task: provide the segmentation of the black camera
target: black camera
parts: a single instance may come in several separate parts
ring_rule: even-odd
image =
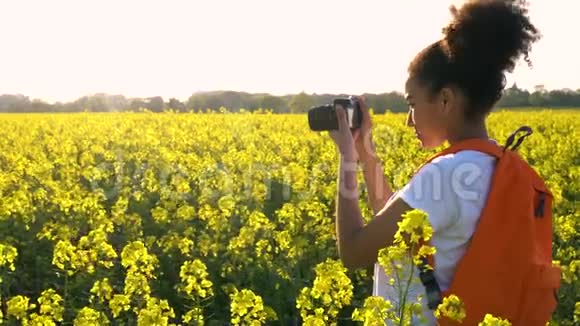
[[[323,131],[338,130],[338,121],[336,113],[336,109],[337,105],[341,105],[346,110],[349,127],[352,129],[360,128],[362,121],[362,113],[360,108],[360,104],[357,98],[350,95],[348,98],[337,98],[333,100],[333,104],[327,104],[320,106],[312,107],[308,112],[308,120],[311,131]]]

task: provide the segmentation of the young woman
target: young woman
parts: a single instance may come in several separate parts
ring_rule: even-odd
[[[338,107],[339,130],[330,133],[340,153],[339,184],[336,224],[339,254],[345,266],[352,268],[375,267],[373,294],[390,299],[397,298],[387,283],[389,278],[377,263],[378,251],[392,244],[398,223],[405,212],[416,208],[427,212],[433,231],[431,243],[436,247],[434,276],[443,292],[449,287],[457,264],[461,258],[474,231],[488,194],[496,158],[478,151],[466,150],[443,156],[424,166],[402,189],[394,194],[382,176],[382,170],[372,142],[372,124],[364,99],[360,98],[364,118],[363,127],[353,132],[349,130],[344,111]],[[423,147],[433,149],[447,141],[451,145],[466,139],[477,138],[494,142],[488,135],[485,120],[502,93],[505,83],[504,72],[513,70],[520,55],[527,56],[532,44],[540,38],[538,30],[531,24],[523,1],[480,0],[468,2],[458,9],[451,7],[453,19],[443,31],[444,36],[420,52],[410,63],[405,87],[409,106],[407,125],[413,128]],[[365,226],[359,208],[356,170],[358,162],[362,164],[371,204],[375,215],[374,219]],[[425,290],[420,283],[410,290],[409,300],[416,300],[418,294],[425,296]],[[434,324],[433,311],[424,306],[424,315]]]

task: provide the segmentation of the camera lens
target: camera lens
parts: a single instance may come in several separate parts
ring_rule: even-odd
[[[338,130],[338,123],[333,105],[328,104],[311,108],[308,112],[308,119],[309,125],[311,130],[315,131],[319,131]]]

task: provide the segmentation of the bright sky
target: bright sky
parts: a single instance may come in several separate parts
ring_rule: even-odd
[[[441,29],[449,20],[449,6],[462,0],[357,0],[349,1],[293,0],[281,1],[267,0],[143,1],[114,0],[84,1],[42,0],[38,1],[0,0],[0,41],[3,45],[0,54],[0,94],[20,94],[49,101],[70,101],[85,95],[101,92],[136,97],[163,96],[166,101],[172,96],[185,101],[194,91],[227,90],[269,93],[279,95],[304,91],[308,93],[377,93],[403,89],[408,63],[417,51],[439,38]],[[549,88],[580,88],[580,55],[578,14],[580,10],[580,0],[530,0],[530,17],[545,37],[534,46],[531,56],[535,68],[531,69],[522,61],[508,80],[531,90],[538,83]]]

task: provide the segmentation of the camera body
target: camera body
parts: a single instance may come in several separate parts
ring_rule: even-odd
[[[336,98],[333,100],[333,104],[327,104],[320,106],[312,107],[308,112],[308,118],[309,126],[312,131],[323,131],[338,130],[338,121],[336,113],[336,108],[339,104],[345,109],[349,126],[351,130],[360,128],[362,121],[362,115],[359,100],[352,96],[345,98]]]

